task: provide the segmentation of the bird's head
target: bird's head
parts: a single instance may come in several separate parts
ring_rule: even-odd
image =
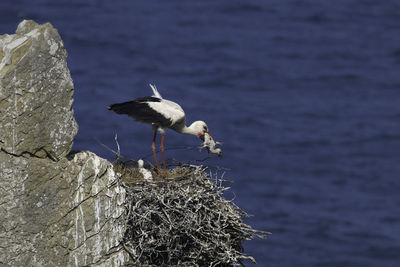
[[[210,132],[209,132],[207,124],[203,121],[194,121],[190,126],[191,129],[195,131],[197,136],[202,140],[204,141],[204,137],[205,133],[207,133],[211,136]]]

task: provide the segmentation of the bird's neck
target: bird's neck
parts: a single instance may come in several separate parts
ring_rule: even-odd
[[[181,130],[180,128],[180,133],[185,134],[193,135],[198,136],[198,131],[195,130],[192,126],[192,125],[188,127],[185,125]]]

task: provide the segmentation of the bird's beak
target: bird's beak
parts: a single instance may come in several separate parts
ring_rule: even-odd
[[[205,134],[198,133],[198,137],[203,141],[205,140],[204,135]]]
[[[198,136],[202,141],[205,141],[205,134],[199,133]],[[204,133],[208,134],[211,138],[212,140],[213,138],[210,132],[208,131]]]

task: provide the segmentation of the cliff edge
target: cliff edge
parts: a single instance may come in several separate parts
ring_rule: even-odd
[[[122,266],[129,257],[120,244],[124,231],[124,214],[125,190],[119,184],[111,163],[90,152],[81,152],[69,155],[78,128],[73,116],[73,84],[66,62],[67,54],[60,36],[50,23],[39,25],[33,21],[24,20],[19,25],[15,35],[0,35],[0,221],[0,265],[19,266]]]

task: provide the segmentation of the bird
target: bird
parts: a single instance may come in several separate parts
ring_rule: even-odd
[[[164,145],[166,129],[169,128],[179,133],[197,136],[199,138],[204,141],[205,136],[207,133],[211,137],[207,124],[203,121],[199,120],[194,122],[189,126],[186,125],[186,117],[184,111],[180,105],[172,101],[163,98],[158,91],[155,85],[149,84],[153,92],[153,96],[148,96],[136,98],[130,101],[108,105],[108,109],[113,111],[118,114],[124,114],[129,116],[139,122],[146,123],[151,125],[154,133],[151,147],[152,149],[157,169],[160,173],[161,170],[158,162],[155,148],[157,132],[161,134],[160,152],[161,152],[163,167],[166,171],[166,166],[164,152]]]

